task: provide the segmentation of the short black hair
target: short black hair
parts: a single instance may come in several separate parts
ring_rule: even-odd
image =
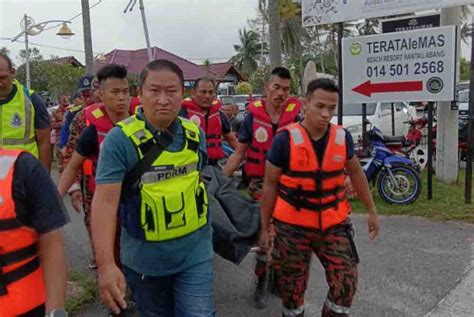
[[[0,52],[0,58],[4,59],[7,63],[9,70],[13,70],[13,64],[9,56],[5,54]]]
[[[208,77],[202,77],[198,78],[194,83],[193,88],[195,91],[199,85],[200,82],[205,82],[203,83],[210,82],[211,82],[215,88],[215,84],[214,80]]]
[[[308,83],[306,91],[306,97],[310,97],[310,95],[318,89],[321,89],[325,91],[337,93],[339,96],[340,94],[340,90],[339,88],[333,80],[326,78],[321,78],[319,79],[315,79]]]
[[[123,65],[113,64],[108,64],[100,69],[97,74],[96,77],[99,83],[100,84],[110,78],[125,79],[127,78],[127,70]]]
[[[271,72],[270,76],[277,76],[282,79],[286,79],[291,80],[291,74],[289,70],[287,68],[283,67],[275,67]]]
[[[179,78],[182,87],[184,87],[184,76],[183,72],[179,66],[173,62],[163,59],[158,59],[148,63],[145,67],[140,73],[138,83],[141,88],[144,84],[148,76],[148,71],[154,71],[167,70],[172,72],[176,74]]]

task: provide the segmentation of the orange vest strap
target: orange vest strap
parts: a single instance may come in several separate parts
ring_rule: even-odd
[[[19,221],[17,218],[10,218],[8,219],[0,219],[0,231],[12,230],[15,229],[19,228],[23,226]]]
[[[8,295],[7,286],[13,283],[24,278],[39,269],[40,264],[37,256],[25,264],[7,273],[0,274],[0,295]]]

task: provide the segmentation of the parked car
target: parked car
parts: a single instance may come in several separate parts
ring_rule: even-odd
[[[470,89],[466,89],[459,92],[458,97],[459,106],[458,108],[459,114],[459,118],[462,119],[468,119],[469,104],[470,96]]]
[[[248,101],[249,97],[249,95],[218,95],[218,97],[223,105],[229,103],[235,104],[239,106],[240,111],[242,112],[246,111],[246,105]],[[253,98],[258,99],[262,97],[262,95],[253,95]]]
[[[368,103],[366,107],[367,119],[385,135],[392,135],[391,103]],[[344,104],[343,109],[343,125],[351,134],[356,143],[358,139],[362,134],[362,104]],[[415,108],[407,103],[399,102],[394,102],[395,114],[395,135],[406,135],[408,131],[409,125],[403,123],[417,117]],[[337,115],[335,115],[331,121],[333,123],[337,123]]]
[[[456,92],[460,93],[459,92],[470,88],[470,81],[461,81],[456,84]]]

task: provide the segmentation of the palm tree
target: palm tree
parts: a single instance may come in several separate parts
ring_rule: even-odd
[[[369,35],[376,34],[378,33],[379,19],[377,18],[372,18],[370,19],[366,19],[362,22],[357,24],[356,26],[360,35]]]
[[[278,5],[279,5],[278,0],[269,0],[268,7],[269,24],[270,50],[270,60],[271,68],[277,67],[282,65],[281,50],[281,43],[280,20],[280,15]]]
[[[212,64],[210,60],[209,59],[205,59],[202,64],[202,66],[205,70],[206,72],[206,76],[209,76],[211,72],[210,67],[211,69],[211,64]]]
[[[238,53],[229,60],[233,63],[246,75],[248,75],[252,72],[257,69],[258,65],[258,60],[260,56],[263,45],[264,53],[267,50],[266,45],[261,42],[259,34],[251,30],[247,31],[245,28],[239,30],[240,45],[234,45],[234,49]]]
[[[470,21],[468,22],[464,22],[470,17],[471,13],[471,7],[467,5],[463,5],[465,6],[461,6],[461,14],[460,18],[464,23],[462,25],[460,29],[460,36],[463,42],[467,45],[469,38],[471,38],[473,33],[473,26]]]

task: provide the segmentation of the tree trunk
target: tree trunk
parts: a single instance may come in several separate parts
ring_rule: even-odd
[[[278,0],[269,0],[268,8],[269,12],[269,26],[270,48],[270,61],[271,69],[282,65],[281,48],[281,40],[280,19],[278,5]]]
[[[92,45],[91,26],[90,19],[89,4],[89,0],[81,0],[82,12],[83,25],[84,41],[85,56],[86,68],[86,73],[91,76],[94,72],[93,67],[93,52]]]

